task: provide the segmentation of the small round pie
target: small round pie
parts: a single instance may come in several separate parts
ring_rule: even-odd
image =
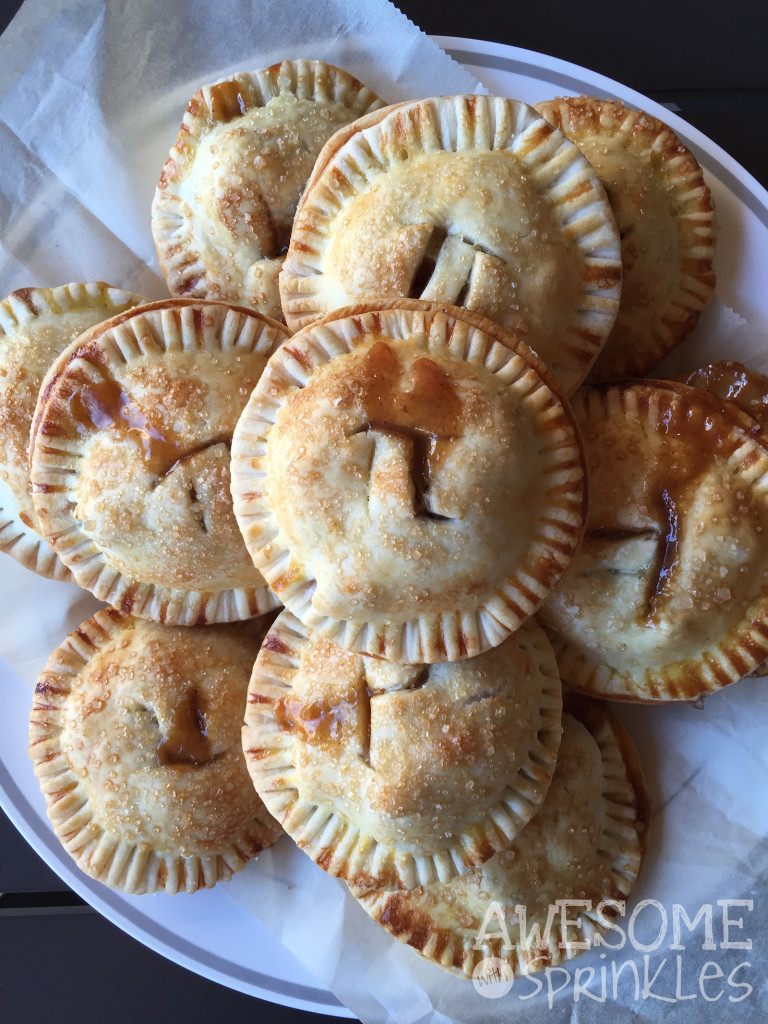
[[[256,788],[269,810],[301,847],[329,873],[343,878],[356,890],[382,887],[406,889],[466,872],[506,846],[537,811],[552,778],[560,739],[561,687],[552,650],[541,628],[531,620],[496,649],[466,661],[428,666],[400,665],[351,653],[322,638],[310,637],[295,617],[284,610],[273,625],[258,656],[250,682],[243,740],[246,762]]]
[[[742,678],[768,656],[768,445],[754,418],[710,393],[675,382],[649,381],[599,386],[579,392],[573,408],[582,430],[590,483],[590,500],[584,539],[567,572],[538,615],[551,636],[564,684],[594,696],[640,701],[689,700]]]
[[[48,368],[66,347],[85,330],[133,306],[146,302],[142,297],[112,287],[102,282],[68,284],[53,288],[22,288],[0,301],[0,551],[5,551],[26,567],[45,577],[62,580],[71,578],[69,571],[41,535],[32,499],[29,472],[29,436],[40,386]]]
[[[43,534],[81,586],[122,611],[160,622],[189,624],[246,619],[276,606],[276,601],[246,552],[233,514],[230,490],[230,445],[235,423],[268,358],[287,336],[283,326],[251,310],[203,301],[168,300],[133,309],[84,334],[60,356],[44,382],[35,416],[31,445],[31,474],[35,507]]]
[[[345,310],[301,331],[275,353],[236,427],[232,452],[232,484],[235,512],[249,551],[277,596],[309,629],[361,653],[414,664],[469,658],[499,643],[539,606],[567,565],[580,539],[585,495],[580,443],[568,406],[536,357],[497,325],[465,310],[395,299],[388,308]]]
[[[379,890],[358,897],[365,911],[388,931],[436,965],[468,977],[493,974],[494,961],[504,960],[512,976],[534,973],[572,958],[592,947],[595,937],[607,933],[637,879],[647,847],[650,809],[639,762],[630,738],[604,705],[583,701],[566,704],[560,750],[552,784],[538,813],[509,846],[469,874],[404,892]]]
[[[383,103],[370,90],[341,69],[319,61],[287,60],[260,71],[240,74],[200,89],[189,102],[177,140],[160,178],[152,208],[152,229],[160,263],[171,294],[239,302],[282,320],[277,280],[287,246],[297,202],[321,147],[334,132]]]
[[[299,205],[279,288],[287,324],[296,330],[342,306],[399,296],[460,305],[495,319],[536,351],[569,394],[581,383],[613,326],[619,302],[621,269],[619,236],[606,196],[593,170],[576,147],[531,109],[519,101],[481,96],[446,96],[398,104],[339,133],[325,147]]]
[[[30,753],[56,834],[82,871],[109,886],[130,893],[194,891],[227,880],[282,833],[253,790],[242,754],[240,730],[250,672],[265,631],[265,623],[170,628],[123,615],[112,609],[99,612],[75,630],[51,657],[37,684],[30,724]]]
[[[608,196],[620,232],[623,279],[620,306],[615,326],[590,373],[590,381],[646,375],[692,330],[715,289],[715,227],[712,197],[696,158],[666,125],[648,114],[625,107],[621,102],[580,96],[537,103],[536,109],[579,147],[594,168]]]

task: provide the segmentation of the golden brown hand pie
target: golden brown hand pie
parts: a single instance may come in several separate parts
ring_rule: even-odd
[[[244,307],[188,300],[168,300],[132,310],[87,333],[62,355],[44,382],[33,428],[31,470],[35,506],[44,535],[81,585],[120,610],[158,621],[187,624],[244,619],[275,607],[276,602],[245,550],[232,509],[229,485],[230,442],[234,425],[267,360],[287,335],[282,325]]]
[[[580,444],[568,406],[535,356],[497,325],[465,310],[395,299],[389,308],[344,310],[296,335],[272,357],[239,422],[233,439],[232,484],[235,512],[250,553],[281,600],[308,628],[349,649],[411,664],[471,657],[499,643],[536,609],[567,565],[580,537],[584,495]]]
[[[271,628],[253,668],[242,744],[253,783],[270,811],[302,848],[327,871],[361,890],[373,887],[408,888],[461,874],[506,846],[539,808],[553,773],[560,737],[561,688],[552,650],[542,630],[531,620],[496,649],[466,661],[428,666],[400,665],[351,653],[322,638],[311,638],[296,617],[284,611]]]
[[[383,103],[368,89],[341,69],[319,61],[284,61],[254,73],[242,73],[199,90],[188,105],[176,144],[162,174],[153,203],[152,228],[160,263],[171,294],[239,302],[282,320],[277,279],[288,243],[297,202],[322,145],[338,129]]]
[[[404,102],[368,118],[333,137],[325,147],[299,206],[279,288],[288,325],[295,330],[346,304],[378,302],[382,297],[403,296],[463,306],[496,320],[537,351],[569,393],[583,380],[614,324],[620,291],[620,244],[613,216],[595,173],[578,150],[529,107],[517,101],[479,96],[454,96]]]
[[[643,701],[691,699],[742,678],[768,655],[768,448],[752,417],[709,393],[673,382],[649,381],[585,388],[574,400],[574,410],[582,430],[591,485],[585,539],[562,580],[539,614],[553,642],[563,680],[567,685],[596,696]]]
[[[580,148],[593,166],[608,195],[620,231],[623,272],[621,302],[616,323],[590,374],[590,380],[646,375],[691,331],[715,289],[713,262],[715,250],[714,212],[711,195],[698,162],[673,131],[653,116],[625,107],[621,102],[580,96],[537,103],[536,109]]]
[[[63,350],[82,332],[126,309],[147,301],[139,296],[109,286],[101,282],[72,283],[54,288],[26,288],[17,290],[0,302],[0,549],[11,555],[27,568],[49,578],[68,579],[71,573],[41,536],[32,500],[29,473],[29,435],[40,386],[46,371]]]
[[[649,806],[639,763],[630,738],[604,706],[581,701],[565,708],[573,713],[563,714],[563,734],[554,778],[539,812],[507,848],[467,875],[405,892],[378,890],[361,896],[362,907],[391,934],[443,968],[470,976],[492,958],[502,959],[514,975],[529,974],[577,956],[610,928],[638,876],[648,842]]]
[[[38,681],[30,723],[30,752],[57,836],[82,870],[107,885],[131,893],[194,891],[227,879],[282,833],[253,790],[242,754],[240,730],[250,672],[266,627],[260,623],[198,627],[162,627],[109,610],[100,612],[76,629],[52,656]]]

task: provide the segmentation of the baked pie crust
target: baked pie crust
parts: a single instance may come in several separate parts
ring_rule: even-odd
[[[590,381],[646,375],[692,330],[715,289],[715,230],[712,197],[696,158],[666,125],[648,114],[625,107],[621,102],[580,96],[537,103],[536,109],[580,148],[594,168],[607,193],[620,231],[623,278],[620,308],[615,325],[589,376]]]
[[[538,615],[552,639],[564,684],[595,696],[638,701],[688,700],[742,678],[768,656],[768,446],[753,417],[709,393],[675,382],[649,381],[599,386],[579,392],[573,403],[584,441],[591,494],[584,539],[567,572]]]
[[[416,664],[469,658],[499,643],[539,606],[567,565],[580,539],[585,495],[580,443],[568,407],[535,355],[496,324],[462,309],[395,299],[387,308],[343,310],[293,336],[271,359],[237,426],[232,448],[232,488],[235,513],[250,553],[278,597],[310,630],[360,653]]]
[[[440,967],[470,977],[492,958],[504,960],[515,976],[533,973],[580,955],[611,927],[638,877],[647,846],[650,811],[639,762],[630,738],[604,704],[583,701],[566,705],[560,751],[554,777],[541,809],[510,846],[467,875],[405,891],[373,891],[358,897],[365,911],[389,932]]]
[[[403,296],[463,306],[496,320],[535,350],[570,394],[581,383],[614,324],[620,293],[620,245],[614,219],[597,176],[577,148],[520,101],[480,96],[447,96],[398,104],[333,137],[322,152],[298,209],[279,286],[288,326],[296,330],[345,305],[378,302],[383,297]]]
[[[40,386],[48,368],[64,349],[82,332],[126,309],[147,301],[141,297],[112,287],[102,282],[68,284],[53,288],[21,288],[0,301],[0,550],[11,555],[24,566],[50,579],[69,580],[72,575],[41,535],[32,500],[29,473],[29,435]]]
[[[284,610],[273,625],[256,660],[249,689],[242,742],[253,783],[270,811],[302,848],[329,873],[344,878],[353,888],[410,888],[467,871],[507,846],[540,806],[554,770],[560,737],[561,689],[554,656],[543,631],[531,620],[494,650],[465,661],[432,665],[400,665],[351,653],[322,638],[310,637],[298,619]]]
[[[226,880],[282,833],[253,790],[243,758],[239,734],[249,675],[266,627],[252,623],[199,627],[168,627],[125,616],[112,609],[99,612],[75,630],[51,657],[37,684],[30,724],[30,753],[56,834],[82,871],[107,885],[131,893],[194,891]]]
[[[35,418],[31,447],[31,473],[35,506],[44,535],[81,586],[126,613],[168,623],[189,624],[245,619],[274,607],[277,603],[246,552],[233,514],[229,486],[230,443],[234,425],[267,360],[286,337],[285,327],[245,307],[176,299],[136,308],[86,333],[60,357],[44,382]]]
[[[338,129],[383,103],[350,74],[321,61],[287,60],[260,71],[239,74],[198,90],[188,105],[177,140],[160,178],[152,207],[152,230],[161,266],[171,294],[239,302],[282,320],[277,278],[287,246],[298,199],[323,144]]]

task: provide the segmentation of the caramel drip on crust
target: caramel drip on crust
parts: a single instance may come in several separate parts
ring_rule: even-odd
[[[659,500],[659,513],[666,518],[667,532],[658,536],[655,558],[649,578],[649,588],[647,592],[644,613],[645,622],[649,625],[657,625],[657,611],[671,595],[675,572],[679,563],[680,551],[680,530],[681,526],[676,501],[667,488],[662,488]]]
[[[211,124],[218,122],[227,123],[238,117],[242,116],[252,105],[249,99],[244,93],[243,86],[237,81],[229,80],[217,84],[209,88],[209,104],[210,116],[209,120]]]
[[[743,411],[750,415],[764,431],[768,431],[768,377],[749,369],[740,362],[728,360],[714,363],[695,370],[685,378],[684,382],[690,386],[703,389],[727,401],[733,402]]]
[[[181,701],[174,707],[168,729],[157,749],[158,761],[163,767],[199,767],[213,760],[206,716],[201,704],[199,691],[193,687],[188,689]]]
[[[412,366],[410,388],[403,383],[403,372],[396,352],[386,342],[378,341],[371,347],[359,367],[351,371],[348,384],[354,393],[366,424],[385,423],[391,428],[420,431],[429,435],[456,436],[461,424],[462,405],[449,376],[437,363],[427,357],[418,358]]]
[[[330,700],[317,699],[306,701],[292,695],[282,697],[275,701],[273,706],[275,718],[279,729],[284,732],[298,732],[301,741],[314,745],[343,743],[349,734],[358,733],[360,748],[358,752],[362,760],[370,767],[371,723],[371,702],[373,698],[420,689],[428,680],[429,666],[423,666],[415,677],[401,684],[388,687],[373,687],[364,679],[356,685],[352,683],[345,693]]]
[[[110,430],[121,439],[132,443],[141,454],[145,464],[154,476],[154,487],[180,464],[207,449],[220,444],[231,445],[231,436],[221,435],[187,448],[181,439],[160,428],[145,411],[116,380],[109,378],[93,381],[86,381],[68,399],[69,414],[80,436],[84,438],[95,430]]]
[[[163,433],[123,387],[115,379],[105,378],[100,380],[84,382],[79,389],[72,394],[69,400],[69,413],[81,437],[85,437],[95,430],[112,430],[123,438],[134,443],[152,469],[156,472],[162,467],[177,462],[183,450],[180,441]]]
[[[274,714],[281,731],[299,731],[302,740],[311,744],[320,744],[340,740],[347,725],[354,727],[357,721],[359,699],[360,695],[354,686],[350,686],[346,694],[333,701],[314,700],[306,703],[297,697],[288,696],[278,699],[274,705]]]
[[[640,626],[657,627],[665,605],[672,598],[675,579],[680,563],[680,556],[685,537],[684,510],[715,451],[723,459],[727,459],[738,442],[734,440],[736,430],[721,402],[706,392],[701,393],[698,406],[675,406],[676,391],[660,396],[655,432],[664,436],[664,443],[680,445],[678,449],[671,449],[670,460],[661,479],[656,479],[654,488],[649,481],[648,499],[654,510],[654,523],[636,528],[606,525],[586,527],[585,540],[603,540],[618,543],[635,539],[656,537],[656,548],[647,577],[646,595],[635,619]],[[648,413],[649,395],[640,395],[638,402],[639,414]]]
[[[403,381],[403,370],[396,353],[388,343],[381,341],[374,344],[365,356],[360,366],[350,373],[348,384],[363,421],[360,429],[401,435],[412,442],[411,476],[413,481],[415,514],[440,519],[448,519],[429,509],[426,494],[445,449],[445,442],[452,442],[460,435],[462,423],[462,402],[447,372],[429,357],[420,357],[411,366],[411,380]]]
[[[585,541],[605,541],[618,544],[628,541],[655,538],[654,555],[648,572],[645,597],[638,611],[636,619],[638,625],[652,627],[658,625],[658,618],[665,604],[672,596],[674,579],[679,563],[682,540],[682,527],[678,507],[683,498],[685,487],[674,488],[670,486],[662,488],[656,498],[657,518],[663,524],[661,528],[653,526],[635,528],[606,526],[588,528],[585,534]]]
[[[585,532],[585,542],[602,541],[619,545],[627,541],[655,539],[655,548],[647,579],[646,595],[635,619],[639,625],[654,626],[658,624],[658,613],[662,610],[665,600],[671,597],[673,580],[679,561],[681,525],[675,499],[665,487],[658,498],[658,517],[662,522],[666,521],[666,531],[657,527],[592,527]]]

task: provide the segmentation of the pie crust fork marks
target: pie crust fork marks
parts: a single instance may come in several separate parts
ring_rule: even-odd
[[[579,150],[532,109],[519,101],[479,96],[455,96],[402,103],[365,119],[357,130],[344,130],[327,143],[299,206],[280,283],[282,305],[289,326],[296,330],[344,305],[378,302],[381,297],[403,296],[464,306],[498,321],[537,352],[569,394],[581,383],[613,326],[619,302],[621,269],[619,234],[602,186]]]
[[[568,407],[534,355],[497,325],[464,310],[401,300],[384,309],[344,310],[294,336],[270,361],[237,426],[233,442],[232,483],[235,512],[250,553],[281,601],[310,629],[351,650],[415,664],[468,658],[498,644],[538,607],[568,563],[580,537],[584,502],[584,481],[579,441]]]
[[[252,663],[265,630],[260,623],[181,628],[150,623],[107,609],[82,624],[54,651],[37,683],[30,723],[30,753],[56,835],[81,869],[102,883],[129,893],[196,891],[226,880],[282,833],[254,792],[242,756],[238,727]]]
[[[692,699],[742,678],[768,655],[768,445],[757,421],[736,406],[702,390],[667,381],[634,381],[585,389],[574,399],[574,410],[582,430],[590,479],[590,503],[583,543],[561,581],[538,615],[553,641],[564,684],[591,695],[639,701]]]
[[[314,60],[284,61],[253,73],[243,72],[199,90],[188,105],[177,140],[161,176],[153,202],[152,228],[160,262],[171,294],[240,302],[282,320],[277,280],[287,246],[297,202],[323,143],[338,129],[383,103],[368,88],[339,68]]]
[[[276,602],[243,546],[232,510],[229,483],[229,450],[235,422],[269,356],[287,335],[283,326],[249,309],[194,300],[168,300],[135,309],[82,336],[55,364],[43,385],[32,435],[33,497],[44,534],[81,585],[120,610],[162,622],[187,624],[245,619],[276,606]]]
[[[426,884],[410,891],[377,890],[358,896],[363,907],[376,922],[427,959],[448,970],[469,977],[484,958],[503,958],[516,976],[533,973],[576,957],[609,929],[618,912],[614,904],[625,901],[637,880],[648,845],[650,807],[637,755],[630,738],[605,705],[583,700],[566,702],[561,745],[554,777],[540,810],[508,847],[468,874],[443,883]],[[494,902],[503,914],[506,937],[493,916],[486,931],[482,926]],[[574,901],[561,910],[557,901]],[[572,903],[584,902],[583,910]]]
[[[543,631],[531,620],[500,646],[473,659],[429,666],[401,665],[348,652],[327,640],[309,637],[298,619],[284,610],[273,625],[258,656],[251,678],[242,744],[253,783],[270,810],[301,847],[329,873],[342,877],[357,890],[382,887],[407,888],[466,872],[508,845],[539,807],[551,779],[560,740],[561,688],[553,653]]]
[[[71,573],[41,535],[32,499],[29,472],[29,436],[39,389],[49,367],[65,348],[84,331],[130,307],[146,302],[142,297],[110,286],[102,282],[68,284],[53,288],[21,288],[0,302],[0,550],[8,553],[27,568],[49,578],[64,580],[71,579]]]

